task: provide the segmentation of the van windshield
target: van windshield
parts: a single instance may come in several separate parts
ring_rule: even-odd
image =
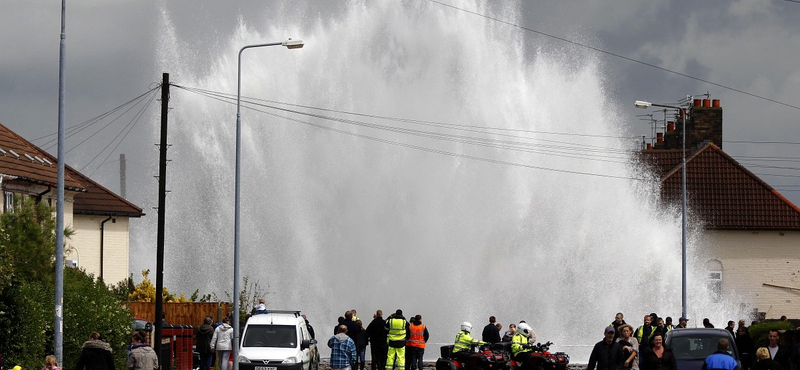
[[[248,325],[243,340],[242,347],[268,347],[291,348],[296,347],[297,339],[296,327],[289,325]]]

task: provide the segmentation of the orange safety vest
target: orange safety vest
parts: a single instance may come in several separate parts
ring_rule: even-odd
[[[415,347],[424,349],[426,344],[424,338],[424,334],[426,326],[424,324],[416,325],[412,324],[410,327],[410,336],[407,342],[407,346]]]

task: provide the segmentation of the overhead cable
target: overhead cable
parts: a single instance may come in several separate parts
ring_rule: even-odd
[[[639,64],[684,77],[736,92],[753,97],[771,102],[788,107],[800,110],[800,106],[790,104],[735,88],[681,72],[676,71],[650,63],[612,52],[572,40],[550,34],[527,27],[511,22],[494,17],[472,11],[435,0],[427,0],[430,2],[484,18],[500,23],[538,34],[601,53]]]

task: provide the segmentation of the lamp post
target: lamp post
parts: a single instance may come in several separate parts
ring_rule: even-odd
[[[687,294],[686,283],[687,269],[686,262],[687,258],[686,245],[686,216],[687,193],[686,157],[686,109],[679,106],[657,104],[645,101],[635,101],[635,107],[642,109],[646,109],[652,106],[675,109],[681,111],[682,123],[682,177],[681,181],[682,199],[682,283],[682,317],[686,317],[687,313]]]
[[[240,336],[239,325],[239,289],[240,273],[239,269],[240,263],[240,209],[241,187],[240,181],[241,169],[241,127],[240,110],[241,106],[240,102],[241,98],[241,61],[242,53],[245,49],[272,46],[284,46],[290,49],[302,48],[304,44],[302,40],[292,40],[291,38],[285,41],[260,44],[247,45],[241,48],[238,54],[237,81],[237,94],[236,135],[235,148],[236,152],[235,167],[235,209],[234,232],[234,279],[233,308],[234,312],[233,323],[233,327],[234,331],[232,344],[233,366],[233,370],[239,370],[239,364],[238,357],[239,349]]]

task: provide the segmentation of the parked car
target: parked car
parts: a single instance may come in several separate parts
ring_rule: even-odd
[[[300,315],[300,311],[280,311],[272,310],[268,313],[252,315],[247,321],[242,336],[238,361],[240,370],[319,370],[319,355],[316,342],[309,333],[304,319]]]
[[[723,338],[727,339],[730,343],[729,352],[737,361],[737,369],[741,368],[740,354],[736,346],[733,335],[728,331],[724,329],[710,328],[687,328],[683,329],[673,329],[668,332],[665,339],[665,345],[672,349],[676,359],[678,370],[701,370],[705,358],[717,351],[718,341]]]

